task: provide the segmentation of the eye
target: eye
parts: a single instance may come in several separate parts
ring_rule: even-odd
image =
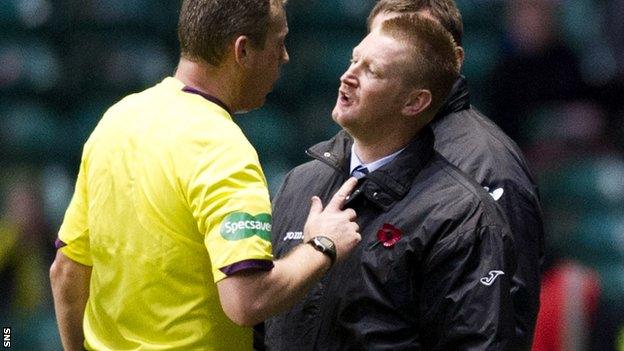
[[[369,66],[367,67],[367,71],[371,76],[375,77],[379,77],[378,71],[376,69],[372,68]]]

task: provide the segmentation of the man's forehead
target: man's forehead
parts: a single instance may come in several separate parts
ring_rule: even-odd
[[[281,5],[273,5],[272,7],[271,5],[270,16],[272,24],[286,22],[287,14],[285,8]]]
[[[404,43],[390,35],[386,35],[378,30],[374,30],[365,37],[353,50],[353,55],[359,55],[363,53],[372,55],[371,59],[378,60],[382,60],[382,58],[393,58],[402,59],[404,55],[408,54],[407,49]]]
[[[271,30],[277,33],[281,36],[285,36],[289,31],[285,10],[274,14],[270,25],[270,30]]]
[[[360,50],[360,47],[361,43],[359,44],[353,48],[352,52],[355,56],[355,54],[359,54]]]

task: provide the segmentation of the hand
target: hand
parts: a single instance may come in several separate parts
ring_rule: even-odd
[[[348,255],[361,240],[361,236],[359,232],[359,225],[355,222],[356,216],[356,212],[352,209],[342,209],[345,203],[347,197],[353,190],[357,184],[357,179],[352,177],[346,181],[334,195],[324,210],[320,199],[316,195],[312,199],[312,204],[310,210],[304,229],[304,242],[308,241],[314,237],[320,235],[326,236],[333,241],[336,247],[337,255],[336,259],[339,261]]]

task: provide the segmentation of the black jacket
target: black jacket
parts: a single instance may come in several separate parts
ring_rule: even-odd
[[[523,155],[516,144],[496,125],[470,105],[467,83],[463,77],[457,80],[445,104],[432,124],[435,136],[435,149],[454,165],[491,192],[507,217],[513,236],[518,255],[517,269],[512,281],[512,294],[516,319],[516,337],[513,345],[522,349],[530,349],[539,306],[541,265],[544,257],[544,234],[542,214],[537,189]]]
[[[291,310],[266,321],[266,343],[271,350],[504,350],[514,332],[513,309],[510,296],[510,280],[515,268],[513,242],[502,213],[488,193],[433,150],[434,139],[431,131],[427,126],[413,142],[390,163],[362,178],[346,204],[357,212],[362,241],[345,261],[336,264],[308,294],[304,299]],[[352,141],[344,131],[334,138],[308,149],[308,154],[316,159],[296,168],[289,173],[274,202],[273,223],[273,246],[275,257],[280,257],[302,242],[301,235],[313,195],[319,195],[325,204],[348,176],[349,159]],[[392,246],[386,247],[377,239],[380,232],[400,233],[402,237]]]

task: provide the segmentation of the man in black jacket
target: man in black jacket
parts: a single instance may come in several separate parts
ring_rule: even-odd
[[[434,150],[434,135],[428,125],[444,101],[458,75],[458,66],[454,56],[455,45],[450,35],[438,22],[418,15],[396,17],[379,25],[354,49],[350,67],[342,77],[337,101],[332,117],[345,129],[332,139],[310,148],[307,153],[314,159],[290,172],[274,202],[273,235],[272,241],[275,257],[282,257],[294,248],[303,244],[302,231],[307,211],[309,194],[318,194],[325,202],[351,174],[361,179],[345,205],[357,211],[362,241],[349,258],[334,265],[309,294],[290,311],[266,321],[266,345],[272,350],[468,350],[504,350],[514,333],[513,309],[510,294],[510,281],[515,269],[513,242],[504,216],[490,195],[478,184],[471,180]],[[325,251],[325,247],[312,243],[318,250]]]
[[[450,94],[445,103],[431,124],[435,137],[435,150],[486,189],[502,208],[511,227],[518,258],[517,270],[512,279],[512,294],[516,324],[516,336],[513,342],[514,349],[527,350],[531,347],[539,305],[541,267],[544,256],[544,235],[542,214],[537,187],[529,170],[525,159],[517,145],[495,124],[471,105],[467,82],[461,77],[456,81]],[[406,13],[419,13],[437,21],[449,31],[457,44],[456,55],[459,65],[463,64],[464,56],[462,45],[463,24],[460,12],[453,0],[380,0],[370,13],[368,20],[369,29],[376,27],[385,20]]]

